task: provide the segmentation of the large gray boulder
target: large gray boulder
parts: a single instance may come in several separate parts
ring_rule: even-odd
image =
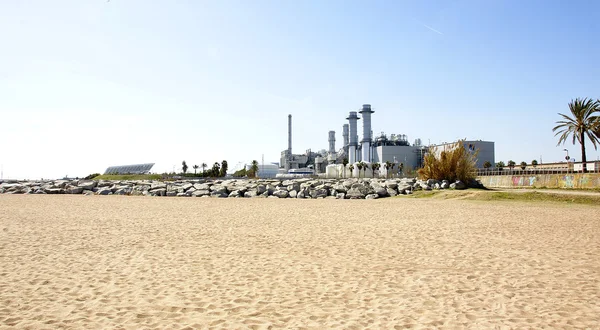
[[[348,187],[340,183],[339,183],[332,186],[332,189],[338,192],[339,193],[346,193],[348,191]]]
[[[351,199],[364,199],[367,193],[367,190],[363,187],[352,187],[345,195],[345,197]]]
[[[205,183],[197,183],[192,186],[197,190],[208,190],[210,189],[210,185]]]
[[[289,194],[287,190],[275,190],[272,195],[277,197],[280,198],[286,198],[290,195]]]
[[[296,190],[292,190],[290,191],[289,192],[289,197],[292,198],[296,198],[298,193]]]
[[[82,188],[85,190],[92,190],[97,184],[97,182],[93,180],[81,180],[77,185],[77,186]]]
[[[310,190],[310,196],[315,199],[318,198],[323,197],[323,198],[328,196],[328,192],[327,189],[323,188],[318,188],[320,189],[315,188]]]
[[[64,193],[64,190],[60,188],[45,188],[44,191],[47,194],[60,194]]]
[[[98,195],[111,195],[112,193],[111,189],[107,188],[108,187],[104,187],[100,189],[95,193]]]
[[[459,180],[458,180],[454,183],[450,184],[450,189],[452,189],[463,190],[467,188],[466,184],[463,182]]]
[[[192,196],[196,197],[200,197],[210,195],[210,191],[207,189],[204,189],[200,190],[194,190],[196,191],[192,192]]]
[[[375,199],[379,198],[379,195],[377,194],[369,194],[365,196],[365,199]]]
[[[67,193],[72,194],[80,194],[82,193],[84,189],[83,187],[73,186],[67,186],[66,191]]]
[[[245,192],[243,196],[246,198],[258,197],[256,196],[258,196],[257,191],[258,190],[252,189],[254,190],[249,190]]]
[[[379,196],[377,197],[387,197],[388,195],[386,188],[385,188],[378,183],[374,182],[372,183],[371,184],[371,188],[375,191],[373,192]]]
[[[160,189],[155,189],[147,192],[152,196],[166,196],[166,192],[167,192],[166,188],[158,188]]]
[[[256,191],[257,195],[260,195],[267,191],[267,189],[265,185],[261,184],[260,184],[256,187]]]

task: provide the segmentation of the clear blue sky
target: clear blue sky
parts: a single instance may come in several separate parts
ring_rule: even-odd
[[[294,152],[327,148],[328,130],[335,130],[341,148],[341,128],[348,113],[369,102],[374,107],[373,132],[406,133],[412,143],[417,137],[431,144],[463,138],[496,141],[496,161],[502,160],[555,162],[564,159],[564,147],[579,161],[580,145],[558,146],[551,130],[560,112],[568,113],[568,102],[575,97],[600,98],[600,1],[585,1],[157,1],[114,0],[32,1],[9,0],[0,2],[0,119],[0,158],[5,178],[52,178],[102,172],[109,165],[156,162],[155,171],[169,171],[186,159],[189,165],[226,160],[231,164],[253,160],[278,161],[280,152],[287,147],[287,114],[293,114]],[[588,143],[588,159],[597,159],[600,154]]]

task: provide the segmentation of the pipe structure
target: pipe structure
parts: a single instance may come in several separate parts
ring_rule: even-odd
[[[335,154],[336,150],[335,152],[335,131],[329,131],[329,149],[328,153],[331,154]]]
[[[349,120],[349,126],[350,136],[348,158],[349,156],[349,163],[352,164],[357,161],[356,156],[356,152],[358,145],[357,126],[357,122],[360,118],[357,116],[357,112],[351,111],[346,119]]]
[[[363,138],[361,141],[362,161],[369,163],[371,162],[370,151],[370,146],[372,141],[371,122],[371,114],[375,112],[371,110],[371,104],[364,104],[359,112],[362,116],[363,122]]]

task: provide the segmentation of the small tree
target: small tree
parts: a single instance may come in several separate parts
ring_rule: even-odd
[[[498,161],[500,162],[496,163],[496,167],[500,170],[498,171],[502,171],[505,166],[506,166],[504,162],[502,161]]]
[[[185,159],[182,163],[182,168],[184,175],[187,172],[188,166],[186,163]]]
[[[485,161],[483,165],[483,166],[486,170],[492,167],[492,165],[490,161]]]
[[[253,160],[251,163],[251,170],[254,178],[258,176],[259,169],[258,165],[258,161],[257,160]]]
[[[354,168],[354,166],[355,165],[351,164],[349,166],[350,173],[351,171],[350,177],[352,177]]]
[[[221,166],[219,176],[221,177],[225,177],[227,173],[228,168],[228,164],[226,160],[223,160],[221,164]]]
[[[524,170],[526,169],[527,163],[524,161],[523,160],[520,164],[521,169]]]
[[[516,164],[517,163],[512,160],[509,160],[508,162],[508,166],[512,172],[512,170],[513,170]]]
[[[392,163],[390,161],[386,161],[384,164],[384,168],[386,169],[386,178],[389,178],[389,171],[390,171],[392,167]]]
[[[220,173],[220,164],[217,162],[215,162],[210,172],[211,175],[209,176],[213,177],[218,177]]]
[[[531,161],[531,164],[535,169],[538,164],[538,161],[534,159],[534,160]]]
[[[362,162],[358,162],[356,165],[357,168],[359,172],[359,177],[360,179],[360,174],[362,170],[363,166]]]
[[[373,177],[375,177],[376,170],[377,171],[378,171],[381,165],[380,163],[373,163],[371,166],[373,170]]]
[[[404,164],[403,163],[399,163],[398,167],[399,173],[400,173],[404,174],[403,173]]]
[[[206,175],[206,171],[205,171],[207,167],[208,167],[206,163],[202,163],[201,165],[203,172],[202,176],[204,177]]]
[[[199,165],[193,165],[194,173],[195,176],[197,174],[197,170],[199,167]]]

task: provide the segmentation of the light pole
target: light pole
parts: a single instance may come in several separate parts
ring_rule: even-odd
[[[566,152],[566,154],[565,159],[567,163],[567,173],[569,173],[569,162],[570,158],[569,154],[568,149],[564,149],[562,150]]]

